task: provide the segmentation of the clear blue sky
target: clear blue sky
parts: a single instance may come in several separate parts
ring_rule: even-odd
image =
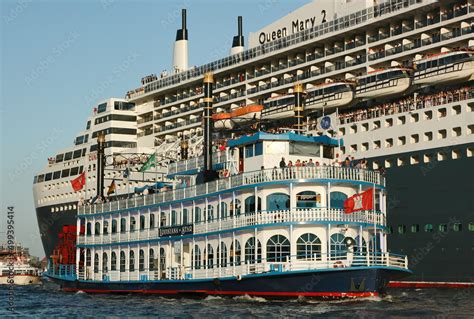
[[[78,1],[2,0],[0,5],[1,21],[0,35],[1,47],[1,86],[0,90],[1,146],[0,160],[1,172],[0,242],[5,241],[6,206],[15,206],[16,238],[38,256],[44,255],[40,239],[33,202],[32,187],[33,176],[46,164],[47,158],[63,148],[71,145],[76,134],[85,127],[86,118],[97,101],[111,97],[123,97],[127,91],[138,87],[142,76],[170,69],[173,44],[177,27],[181,24],[180,13],[182,8],[188,8],[188,18],[190,65],[201,65],[227,55],[232,38],[236,32],[236,17],[241,14],[244,19],[244,33],[247,39],[248,32],[256,30],[301,6],[311,0],[230,0],[122,1],[116,0]]]

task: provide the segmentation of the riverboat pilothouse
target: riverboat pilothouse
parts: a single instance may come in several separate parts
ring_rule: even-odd
[[[314,0],[250,35],[245,46],[241,16],[229,56],[202,66],[189,67],[186,10],[176,37],[171,71],[142,78],[141,85],[121,98],[111,98],[96,104],[84,130],[75,138],[74,145],[49,158],[47,167],[34,178],[34,196],[42,242],[52,266],[49,272],[65,289],[95,291],[149,291],[172,293],[234,293],[330,296],[375,294],[383,291],[388,279],[392,286],[438,287],[474,287],[474,222],[472,215],[474,184],[474,38],[474,0]],[[369,192],[373,194],[371,208],[346,214],[343,202],[359,207]],[[213,85],[203,84],[204,75],[213,72]],[[392,255],[392,250],[408,256],[410,271],[405,256]]]

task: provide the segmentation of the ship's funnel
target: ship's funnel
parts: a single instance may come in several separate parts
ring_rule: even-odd
[[[231,50],[230,51],[230,55],[232,55],[243,52],[244,50],[244,40],[242,26],[242,16],[238,16],[238,35],[234,36]]]
[[[173,72],[177,73],[188,70],[188,31],[186,26],[187,22],[186,9],[182,9],[182,28],[177,31],[176,39],[174,47],[173,58]]]

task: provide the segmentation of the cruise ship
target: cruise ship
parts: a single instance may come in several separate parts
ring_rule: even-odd
[[[474,142],[474,0],[344,0],[330,1],[314,0],[260,30],[250,33],[246,46],[241,18],[228,56],[201,66],[190,67],[188,60],[189,33],[184,9],[181,28],[177,32],[171,71],[145,76],[138,87],[127,92],[124,98],[110,98],[91,107],[91,115],[85,122],[85,129],[76,136],[74,145],[51,156],[45,168],[34,177],[33,191],[39,228],[46,255],[51,256],[64,225],[75,225],[78,206],[105,199],[99,195],[110,193],[105,200],[114,201],[152,190],[149,186],[167,182],[169,176],[183,171],[196,172],[203,166],[202,141],[206,138],[202,123],[205,101],[202,85],[204,73],[213,72],[215,80],[213,113],[214,135],[213,163],[219,165],[227,160],[219,151],[228,138],[257,132],[279,133],[294,131],[313,136],[328,135],[343,141],[332,165],[363,165],[381,171],[387,179],[389,222],[385,230],[393,250],[407,255],[413,274],[401,281],[391,282],[395,286],[473,286],[474,240],[474,172],[473,168]],[[239,152],[239,159],[229,166],[230,173],[257,170],[261,167],[243,167],[256,150],[243,148]],[[105,182],[97,177],[97,137],[105,133],[104,170]],[[294,106],[293,91],[296,83],[300,83],[305,91],[303,111]],[[80,179],[81,188],[75,191],[71,182]],[[153,155],[156,165],[147,165]]]

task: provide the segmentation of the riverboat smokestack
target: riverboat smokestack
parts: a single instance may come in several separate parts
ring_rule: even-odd
[[[303,94],[304,96],[303,85],[300,83],[296,83],[294,87],[294,92],[295,104],[294,109],[296,121],[296,131],[299,135],[303,133],[303,113],[304,109],[303,102]]]
[[[242,24],[242,16],[238,16],[238,35],[234,36],[231,50],[230,51],[230,55],[232,55],[243,52],[244,50],[244,40]]]
[[[96,184],[97,190],[97,198],[104,198],[104,179],[105,157],[105,134],[101,132],[98,136],[97,141],[98,145],[97,150],[97,167],[96,174],[97,186]]]
[[[177,73],[188,70],[188,37],[187,22],[187,18],[186,9],[182,9],[182,25],[181,29],[177,30],[176,40],[175,42],[173,56],[173,72]]]

